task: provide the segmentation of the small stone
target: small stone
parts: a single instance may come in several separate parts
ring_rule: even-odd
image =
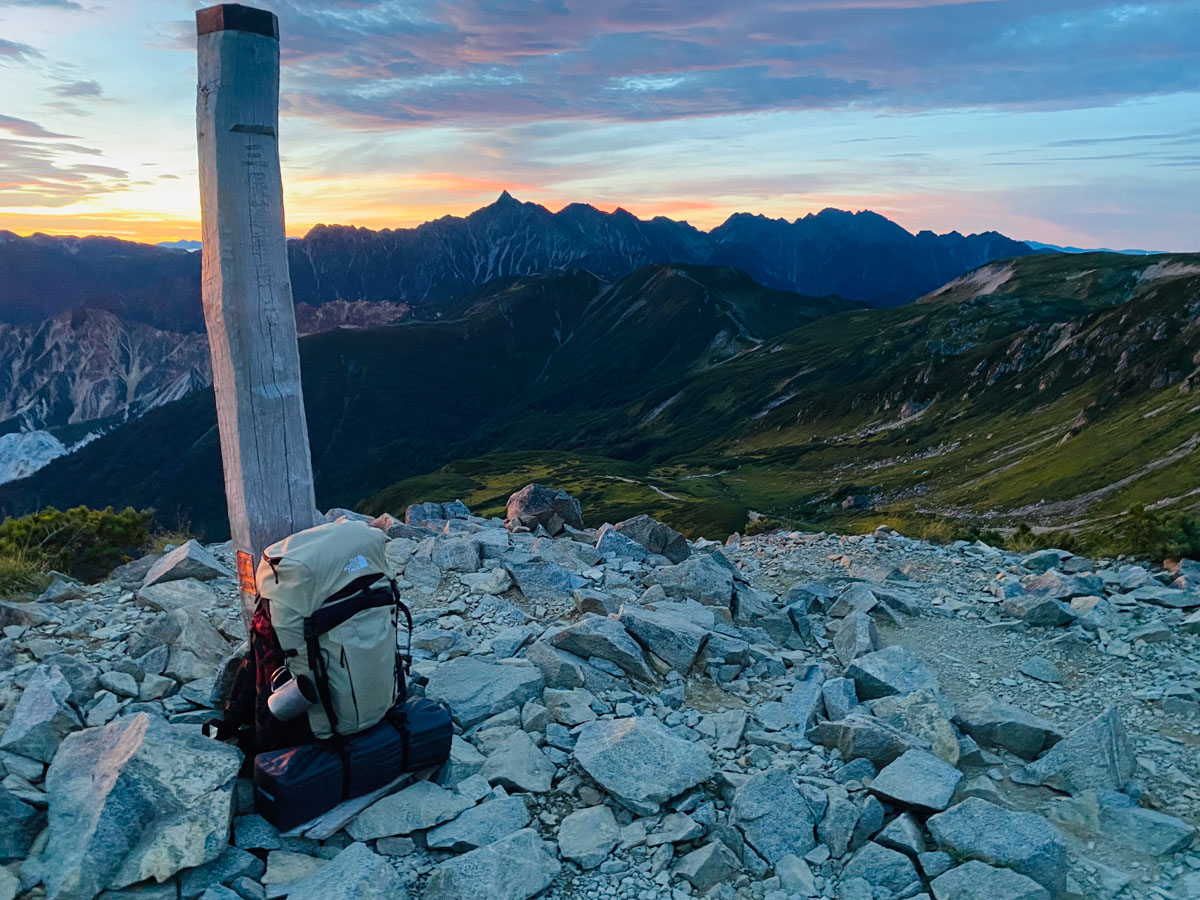
[[[163,555],[148,571],[143,582],[143,588],[159,583],[189,578],[208,580],[219,577],[232,577],[232,573],[193,538],[181,546]]]
[[[138,693],[138,684],[132,675],[116,671],[109,671],[101,674],[99,678],[101,686],[120,697],[136,697]]]
[[[814,821],[810,808],[794,781],[791,774],[781,769],[771,769],[766,772],[750,777],[736,792],[731,806],[730,823],[738,828],[755,851],[772,865],[789,853],[805,853],[815,846]]]
[[[842,879],[862,878],[875,888],[884,888],[900,896],[911,888],[920,884],[920,879],[913,863],[906,855],[873,842],[868,842],[849,859],[842,871]]]
[[[679,860],[674,869],[675,874],[685,879],[698,891],[706,891],[718,884],[729,881],[740,867],[740,860],[721,840],[715,840],[696,849]]]
[[[1033,760],[1062,739],[1063,733],[1052,723],[1010,704],[1000,702],[989,694],[980,694],[957,706],[955,720],[961,729],[984,747],[1005,749],[1027,760]]]
[[[556,768],[540,750],[526,732],[518,730],[507,737],[488,755],[481,774],[492,784],[498,784],[511,791],[523,791],[535,793],[544,793],[550,790]]]
[[[1058,667],[1050,660],[1044,657],[1034,656],[1028,658],[1021,663],[1020,670],[1023,674],[1040,681],[1048,683],[1061,683],[1062,677]]]
[[[270,885],[292,882],[315,874],[329,865],[330,860],[282,849],[268,852],[266,870],[261,879],[263,884]]]

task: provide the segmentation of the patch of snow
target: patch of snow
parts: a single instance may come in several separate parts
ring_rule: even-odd
[[[69,452],[66,446],[47,431],[33,431],[29,432],[18,432],[0,435],[0,485],[29,476],[55,459],[65,455]]]

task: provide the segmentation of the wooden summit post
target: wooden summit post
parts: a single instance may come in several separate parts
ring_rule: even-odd
[[[265,546],[316,522],[311,460],[303,401],[294,309],[288,268],[278,143],[279,38],[277,17],[268,11],[223,3],[196,12],[198,63],[197,132],[201,202],[203,302],[211,355],[230,529],[237,554],[243,616],[248,625],[255,596],[254,569]]]

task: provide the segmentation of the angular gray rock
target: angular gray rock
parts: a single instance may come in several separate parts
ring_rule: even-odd
[[[357,815],[345,829],[355,841],[367,841],[395,835],[401,836],[428,829],[454,818],[474,804],[470,801],[429,781],[419,781],[398,792],[380,799]]]
[[[859,698],[864,701],[892,695],[911,693],[925,688],[936,694],[938,690],[937,679],[920,658],[901,645],[894,645],[858,658],[846,669],[846,676],[854,680]]]
[[[647,515],[640,515],[618,523],[612,527],[614,531],[635,541],[651,553],[666,557],[673,564],[682,563],[691,553],[684,535]]]
[[[669,664],[674,670],[686,675],[692,667],[708,639],[708,631],[678,616],[648,608],[623,606],[619,616],[620,624],[648,650]]]
[[[647,586],[660,585],[668,597],[680,600],[691,599],[705,605],[729,608],[733,597],[733,573],[714,558],[715,554],[692,555],[681,563],[655,570],[643,580]]]
[[[871,712],[888,724],[928,742],[934,755],[952,765],[957,765],[960,756],[959,735],[945,714],[937,698],[931,691],[921,690],[909,694],[888,696],[870,702]]]
[[[587,585],[587,580],[556,563],[546,561],[510,562],[506,568],[517,587],[526,598],[533,601],[552,601],[571,595],[573,591]]]
[[[704,892],[717,885],[730,880],[740,870],[740,860],[721,840],[714,840],[694,850],[681,858],[674,868],[674,873],[688,881],[696,890]]]
[[[0,787],[0,864],[25,859],[35,839],[45,825],[46,817],[44,812],[21,800],[5,787]]]
[[[115,720],[106,726],[72,734],[63,741],[46,776],[45,786],[49,803],[48,842],[33,867],[45,881],[49,900],[88,900],[105,888],[119,888],[152,878],[162,882],[181,869],[202,865],[217,858],[226,849],[232,810],[233,782],[241,763],[241,753],[233,747],[212,740],[187,727],[175,726],[143,713]]]
[[[541,524],[552,536],[560,533],[565,525],[579,530],[584,527],[580,503],[563,490],[558,490],[537,484],[530,484],[511,495],[507,501],[505,518],[509,522],[515,522],[532,530]]]
[[[141,586],[146,587],[162,582],[193,578],[204,581],[219,577],[232,577],[232,572],[216,559],[212,554],[193,539],[165,554],[150,567]]]
[[[596,657],[612,662],[630,676],[648,682],[654,680],[654,675],[647,662],[641,647],[617,620],[602,616],[586,616],[576,623],[561,629],[545,638],[550,645],[585,659]]]
[[[465,730],[498,713],[521,705],[541,693],[544,683],[541,671],[535,666],[504,665],[489,663],[467,656],[452,659],[439,665],[430,676],[426,691],[426,697],[450,707],[454,720]]]
[[[879,766],[887,765],[912,748],[929,749],[928,742],[900,730],[862,712],[852,712],[841,720],[819,722],[807,732],[808,739],[831,749],[838,749],[845,760],[864,758]]]
[[[1156,811],[1135,806],[1122,807],[1104,804],[1100,809],[1101,830],[1105,838],[1115,846],[1138,853],[1154,856],[1164,856],[1178,852],[1190,845],[1197,831],[1196,827],[1176,817]]]
[[[1062,679],[1061,673],[1057,666],[1050,660],[1041,656],[1032,656],[1022,661],[1019,667],[1021,673],[1040,681],[1048,683],[1061,683]]]
[[[482,564],[482,549],[479,541],[470,537],[451,537],[437,542],[432,553],[432,561],[443,572],[476,573]]]
[[[870,786],[870,792],[885,801],[924,811],[941,811],[948,807],[962,775],[957,769],[930,753],[919,749],[908,751],[887,766],[875,777]]]
[[[278,893],[285,893],[290,900],[393,900],[406,894],[406,890],[397,872],[386,858],[375,853],[364,843],[353,843],[335,856],[328,864],[309,876],[278,885]]]
[[[532,829],[524,829],[507,837],[447,861],[436,867],[430,876],[422,896],[426,900],[480,900],[484,895],[490,900],[527,900],[547,888],[561,870],[561,866],[547,843]]]
[[[610,525],[606,524],[600,529],[595,547],[596,551],[603,557],[613,556],[624,559],[646,560],[652,555],[646,547],[627,536],[618,532]]]
[[[498,784],[511,791],[521,791],[533,793],[544,793],[550,790],[556,769],[525,731],[518,730],[509,735],[486,759],[482,773],[491,784]]]
[[[1067,844],[1061,833],[1047,820],[1035,814],[1009,810],[978,798],[970,798],[930,818],[926,824],[938,847],[958,859],[972,859],[992,865],[1009,868],[1032,879],[1044,887],[1054,897],[1061,897],[1066,891],[1067,859]]]
[[[660,804],[709,779],[715,770],[708,753],[700,746],[674,735],[655,717],[633,717],[613,720],[598,720],[580,726],[573,756],[582,769],[612,796],[632,811],[641,815],[658,813]]]
[[[837,656],[844,666],[865,655],[880,650],[881,643],[873,621],[865,612],[855,611],[842,620],[834,639],[834,647]]]
[[[42,665],[35,670],[19,700],[14,715],[0,739],[0,749],[44,762],[50,762],[64,738],[71,732],[82,728],[83,724],[69,702],[72,694],[72,687],[58,667]]]
[[[1029,626],[1051,627],[1069,624],[1077,617],[1077,613],[1063,600],[1045,593],[1016,593],[1000,602],[1000,610],[1006,614],[1023,621]]]
[[[213,676],[221,664],[235,649],[213,625],[209,618],[198,608],[182,607],[159,615],[143,630],[129,638],[129,653],[136,658],[164,644],[168,649],[168,657],[162,673],[182,683]]]
[[[793,669],[795,684],[779,701],[769,701],[758,705],[755,710],[756,718],[769,730],[777,731],[795,727],[806,730],[823,711],[823,693],[824,673],[817,664],[798,666]]]
[[[426,835],[427,846],[431,849],[452,851],[462,853],[490,844],[526,827],[531,819],[526,799],[521,795],[491,799],[466,810],[456,818],[432,829]]]
[[[822,685],[822,697],[828,720],[841,720],[859,705],[855,686],[852,679],[840,677],[826,680]]]
[[[938,876],[932,881],[931,886],[935,900],[1050,900],[1051,894],[1035,881],[1010,869],[993,867],[978,861],[969,861]]]
[[[989,694],[979,694],[956,706],[954,722],[983,747],[1005,749],[1026,760],[1033,760],[1062,739],[1064,734],[1052,723],[1013,705],[1001,702]]]
[[[789,854],[801,856],[816,846],[814,832],[815,818],[809,805],[797,787],[791,773],[777,768],[751,776],[736,792],[731,806],[730,823],[737,827],[746,840],[762,858],[773,865]]]
[[[447,787],[453,787],[470,777],[481,772],[487,759],[471,744],[456,735],[452,738],[449,758],[437,778],[438,783]]]
[[[1088,790],[1103,791],[1123,791],[1132,779],[1135,765],[1126,730],[1118,710],[1114,707],[1071,732],[1038,759],[1013,774],[1013,780],[1028,784],[1042,784],[1073,795]]]
[[[212,608],[220,604],[220,597],[216,590],[203,581],[193,578],[183,578],[176,580],[163,581],[141,587],[136,592],[136,602],[140,605],[155,610],[164,612],[185,607]]]
[[[574,862],[584,869],[597,868],[620,840],[620,829],[611,810],[607,806],[599,805],[573,811],[564,817],[559,827],[558,838],[559,851],[563,857]]]
[[[846,862],[841,875],[843,880],[861,878],[876,888],[883,888],[897,896],[909,896],[909,889],[920,886],[920,879],[912,860],[904,854],[873,842],[867,842]]]

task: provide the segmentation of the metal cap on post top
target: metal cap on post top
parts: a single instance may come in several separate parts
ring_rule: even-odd
[[[217,5],[201,9],[196,12],[197,36],[220,31],[241,31],[279,39],[278,19],[276,15],[266,10],[231,3]]]

